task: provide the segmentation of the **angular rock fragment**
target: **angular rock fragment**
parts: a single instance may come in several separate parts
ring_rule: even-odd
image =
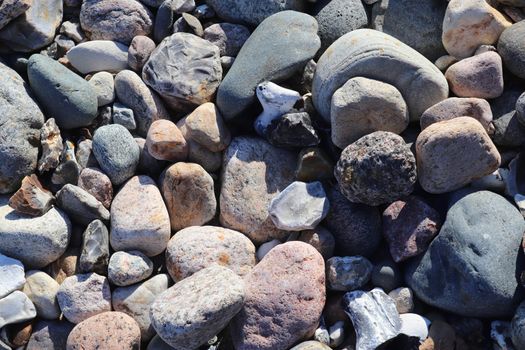
[[[60,130],[55,122],[54,118],[49,118],[44,124],[40,131],[40,140],[42,148],[42,154],[38,162],[38,170],[40,173],[55,169],[58,166],[63,149],[62,136],[61,138]]]
[[[36,175],[26,176],[22,181],[21,188],[9,199],[9,206],[21,213],[33,216],[40,216],[46,213],[50,209],[55,199],[51,192],[43,188]]]
[[[83,239],[81,248],[81,252],[78,263],[79,272],[86,273],[91,272],[95,272],[101,275],[106,275],[110,253],[109,250],[109,234],[105,225],[99,220],[93,220],[87,227],[83,234]]]

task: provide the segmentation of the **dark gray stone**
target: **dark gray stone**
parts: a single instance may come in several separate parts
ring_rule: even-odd
[[[71,219],[73,221],[83,225],[87,225],[97,219],[107,222],[109,221],[110,217],[109,211],[93,196],[78,186],[67,184],[56,194],[57,201],[57,205],[67,213]]]
[[[88,139],[85,139],[78,142],[76,152],[76,157],[79,164],[82,168],[91,167],[95,168],[99,168],[98,163],[92,151],[92,140]]]
[[[236,56],[244,44],[251,34],[248,28],[242,25],[227,23],[217,23],[207,27],[204,31],[204,38],[219,47],[221,56]]]
[[[102,221],[98,220],[93,220],[87,227],[83,234],[83,240],[78,264],[79,272],[85,273],[90,272],[95,272],[101,275],[106,275],[107,271],[110,253],[109,250],[109,235],[108,230]]]
[[[388,259],[377,262],[374,266],[371,277],[371,281],[374,287],[378,287],[383,289],[387,293],[403,285],[403,280],[401,272],[397,264],[391,259]]]
[[[525,42],[523,39],[525,36],[525,21],[521,21],[514,24],[510,27],[504,30],[499,39],[497,47],[498,52],[503,60],[505,68],[506,68],[515,75],[525,80]]]
[[[66,349],[67,337],[75,325],[65,320],[63,321],[55,321],[39,320],[33,328],[33,331],[29,340],[26,346],[26,350],[39,350]]]
[[[290,77],[295,73],[302,70],[308,61],[313,58],[320,46],[320,40],[317,34],[318,25],[314,18],[306,14],[293,11],[284,11],[271,16],[258,26],[243,46],[220,86],[217,95],[217,105],[226,121],[241,115],[255,101],[255,89],[257,85],[265,81],[279,81]]]
[[[525,127],[525,93],[522,93],[516,102],[515,108],[516,112],[516,116],[518,120],[523,127]]]
[[[455,202],[448,211],[446,219],[439,234],[434,240],[425,254],[407,265],[405,279],[407,283],[421,300],[432,306],[464,316],[494,318],[512,316],[517,303],[523,299],[523,291],[517,281],[517,274],[523,270],[523,255],[521,245],[525,224],[524,220],[519,211],[504,198],[492,192],[486,191],[479,191],[467,195]]]
[[[343,291],[349,291],[358,289],[364,286],[370,279],[373,267],[372,263],[367,259],[361,256],[347,256],[345,257],[332,257],[326,261],[326,275],[328,288],[332,290]]]
[[[155,18],[154,26],[153,31],[153,37],[155,42],[159,43],[165,38],[172,34],[174,19],[174,13],[171,8],[171,4],[172,0],[164,0],[158,8]]]
[[[492,137],[494,142],[497,146],[510,147],[518,147],[525,143],[525,126],[520,123],[518,115],[516,111],[512,111],[493,121],[494,130],[494,134]]]
[[[274,120],[267,130],[267,137],[269,142],[275,146],[280,147],[299,147],[299,148],[318,145],[320,141],[319,137],[312,124],[309,114],[306,112],[297,112],[295,113],[288,113],[279,118]]]

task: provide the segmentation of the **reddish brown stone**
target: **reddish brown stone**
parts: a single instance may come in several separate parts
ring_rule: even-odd
[[[147,134],[146,145],[148,152],[155,158],[159,160],[165,160],[174,162],[179,161],[183,161],[187,158],[188,152],[188,145],[179,128],[172,122],[168,120],[161,119],[153,122]]]
[[[107,175],[100,170],[96,168],[86,168],[81,171],[78,182],[78,186],[85,190],[92,195],[98,200],[107,208],[109,209],[113,198],[113,189],[111,181]]]
[[[18,212],[34,216],[40,216],[46,213],[51,207],[54,201],[52,193],[44,189],[41,184],[36,175],[27,176],[23,179],[21,187],[9,200],[9,206]]]

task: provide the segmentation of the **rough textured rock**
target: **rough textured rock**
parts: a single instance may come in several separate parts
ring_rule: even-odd
[[[94,220],[98,219],[108,223],[110,216],[109,211],[93,196],[86,191],[79,187],[71,184],[66,184],[57,194],[57,205],[71,216],[72,221],[74,221],[84,225],[87,225]]]
[[[119,124],[123,126],[127,129],[131,131],[136,129],[136,123],[133,110],[120,103],[113,103],[112,119],[114,124]]]
[[[445,193],[459,188],[478,178],[491,173],[499,167],[501,159],[500,155],[481,124],[471,117],[460,117],[433,124],[420,133],[416,142],[416,150],[419,182],[425,191],[432,193]]]
[[[67,338],[74,325],[66,321],[51,321],[39,320],[33,327],[33,331],[29,340],[26,346],[26,350],[31,350],[54,349],[55,347],[59,349],[65,349],[66,347]]]
[[[78,267],[79,271],[84,273],[91,272],[95,272],[101,275],[106,275],[110,253],[109,250],[109,234],[105,225],[99,220],[93,220],[87,227],[83,234],[82,246],[81,247],[81,252],[78,263]]]
[[[295,158],[293,153],[274,147],[262,139],[250,137],[238,137],[233,139],[223,156],[222,183],[220,198],[220,215],[221,225],[244,233],[253,241],[259,244],[275,238],[282,238],[286,236],[285,232],[276,228],[269,217],[268,208],[270,201],[293,181],[294,173]]]
[[[219,111],[213,103],[204,103],[198,107],[190,114],[185,119],[185,125],[189,138],[204,146],[212,152],[219,152],[225,149],[231,141],[231,135]]]
[[[126,286],[143,281],[151,275],[153,271],[153,264],[150,259],[139,251],[131,251],[127,252],[119,251],[112,254],[108,267],[108,277],[111,283],[118,286]]]
[[[510,316],[514,311],[516,304],[523,298],[523,292],[516,279],[516,269],[523,263],[522,258],[518,256],[525,225],[523,218],[516,208],[511,205],[506,199],[492,192],[480,191],[465,196],[454,203],[449,210],[439,235],[433,241],[424,255],[407,266],[405,280],[421,300],[433,306],[465,316],[494,318]]]
[[[25,281],[24,268],[23,264],[18,260],[11,258],[0,253],[0,298],[2,298],[14,291],[20,289],[24,286]]]
[[[303,68],[309,60],[313,58],[320,46],[320,41],[317,35],[317,23],[314,18],[306,14],[290,11],[285,11],[272,15],[260,24],[245,43],[218,89],[217,98],[217,105],[226,120],[230,120],[241,115],[254,101],[256,86],[265,81],[277,81],[286,79]]]
[[[136,35],[147,35],[151,33],[153,22],[153,15],[146,7],[136,0],[84,0],[80,12],[80,21],[82,28],[90,38],[92,40],[112,40],[121,42],[128,45]]]
[[[142,75],[143,79],[152,89],[156,90],[168,105],[175,109],[186,110],[198,105],[211,101],[222,78],[222,67],[221,67],[218,47],[203,39],[189,33],[175,33],[161,43],[152,53],[149,59],[144,66]]]
[[[36,270],[26,272],[26,282],[24,286],[23,291],[33,303],[36,309],[38,316],[45,319],[58,319],[61,313],[59,307],[56,297],[59,288],[59,284],[54,279],[44,272]]]
[[[150,315],[153,326],[162,339],[177,350],[195,349],[204,344],[222,330],[239,311],[242,307],[245,293],[245,285],[241,277],[224,267],[214,265],[200,271],[176,284],[158,296],[150,307]]]
[[[40,268],[45,266],[59,258],[65,251],[69,243],[71,225],[67,216],[60,210],[53,208],[42,216],[34,218],[23,214],[16,213],[13,209],[8,206],[8,197],[4,197],[0,196],[0,253],[19,260],[28,268]]]
[[[245,278],[246,294],[244,305],[230,325],[233,343],[236,350],[257,349],[287,349],[297,342],[312,335],[317,327],[325,301],[325,291],[324,262],[322,256],[311,246],[302,242],[288,242],[272,249],[251,271]]]
[[[111,245],[114,250],[138,250],[144,253],[148,256],[154,256],[159,254],[165,249],[170,237],[170,228],[168,212],[164,203],[160,192],[152,178],[142,175],[133,177],[123,186],[114,198],[111,208],[111,230],[110,239]]]
[[[29,83],[40,104],[41,104],[45,112],[53,117],[60,128],[70,129],[90,125],[96,116],[98,104],[96,92],[89,83],[58,62],[50,58],[40,54],[34,54],[29,59],[27,68],[28,72]]]
[[[229,23],[217,23],[211,25],[205,29],[203,38],[219,47],[221,56],[230,56],[235,57],[251,34],[248,28],[242,25]]]
[[[319,59],[313,81],[313,101],[316,108],[323,118],[328,121],[330,120],[331,99],[336,90],[353,77],[362,76],[387,83],[396,87],[404,97],[409,111],[411,121],[417,121],[422,113],[431,106],[448,97],[448,84],[440,70],[418,52],[389,35],[369,29],[358,29],[343,36],[331,45]]]
[[[185,161],[188,155],[188,144],[178,127],[172,121],[161,119],[153,122],[147,133],[146,146],[149,154],[159,160],[164,160],[172,162]]]
[[[42,154],[38,162],[38,171],[41,173],[54,169],[58,166],[63,149],[62,136],[61,138],[60,130],[57,125],[54,118],[49,118],[44,124],[40,130],[40,141],[42,149]]]
[[[31,301],[23,292],[19,291],[14,291],[14,292],[5,297],[0,300],[0,327],[4,327],[6,325],[17,323],[30,320],[36,317],[36,309]]]
[[[0,29],[10,22],[14,19],[21,15],[25,12],[30,8],[32,4],[32,0],[7,0],[2,2],[0,6]]]
[[[514,24],[501,33],[497,47],[500,54],[507,69],[520,78],[525,79],[525,44],[520,40],[525,34],[525,22],[521,21]]]
[[[312,120],[307,112],[292,112],[282,115],[282,118],[275,119],[266,131],[266,136],[269,142],[277,147],[288,148],[299,148],[318,145],[320,143],[320,139],[312,124]]]
[[[361,256],[348,256],[346,257],[332,257],[326,261],[326,275],[328,288],[332,290],[343,291],[349,291],[358,289],[362,287],[370,280],[373,267],[372,263],[367,259]]]
[[[255,265],[255,247],[251,241],[241,233],[236,231],[214,226],[194,226],[180,230],[173,236],[168,244],[166,251],[166,266],[173,280],[177,282],[192,275],[198,271],[215,264],[227,267],[239,275],[244,277]]]
[[[100,169],[96,168],[91,168],[87,167],[82,170],[79,176],[78,182],[78,186],[86,191],[95,197],[99,201],[107,208],[109,209],[111,202],[113,198],[113,189],[111,181],[107,175],[103,173]]]
[[[128,51],[127,62],[132,69],[136,71],[141,71],[144,65],[149,58],[151,54],[156,47],[155,42],[148,37],[143,35],[138,35],[133,38],[130,44]]]
[[[75,326],[69,335],[67,341],[67,349],[73,350],[119,349],[126,350],[139,349],[141,340],[140,330],[136,321],[125,313],[109,311],[96,315],[85,320]]]
[[[41,184],[36,175],[26,176],[23,180],[20,188],[9,200],[9,205],[18,212],[32,216],[41,216],[51,209],[54,199],[52,193],[44,189]]]

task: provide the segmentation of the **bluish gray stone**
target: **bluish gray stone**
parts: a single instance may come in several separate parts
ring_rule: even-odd
[[[326,262],[326,275],[328,287],[329,289],[339,291],[349,291],[358,289],[364,286],[370,279],[373,267],[372,263],[367,259],[361,256],[353,256],[337,257],[338,256],[330,258]]]
[[[255,87],[264,81],[275,81],[284,80],[302,69],[310,59],[314,57],[320,46],[320,40],[317,35],[318,25],[314,18],[306,14],[293,11],[283,11],[269,17],[261,23],[247,40],[237,56],[232,66],[219,87],[217,95],[217,105],[226,120],[230,120],[242,114],[255,100]]]
[[[204,31],[204,38],[219,47],[221,56],[236,56],[244,44],[251,34],[248,28],[242,25],[227,23],[217,23],[207,27]]]
[[[30,85],[39,102],[45,110],[46,114],[53,117],[60,128],[69,129],[90,125],[97,114],[98,101],[97,100],[97,94],[89,83],[58,62],[50,58],[40,54],[33,54],[28,61],[28,76]]]
[[[158,43],[171,34],[172,34],[172,30],[174,21],[174,13],[171,7],[172,0],[164,0],[158,8],[155,19],[153,30],[153,36],[154,40]]]
[[[136,123],[133,110],[120,103],[117,102],[113,104],[113,108],[112,119],[114,124],[119,124],[123,126],[129,130],[136,130]]]
[[[522,40],[525,35],[525,21],[521,21],[514,24],[510,27],[504,30],[499,39],[497,47],[498,52],[503,60],[505,68],[506,68],[515,75],[520,78],[525,79],[525,42]]]
[[[504,198],[497,194],[487,191],[480,191],[468,194],[454,203],[449,210],[445,221],[438,236],[433,241],[424,255],[408,264],[405,277],[407,283],[421,300],[435,307],[458,314],[470,317],[500,318],[512,315],[518,302],[522,300],[524,293],[517,281],[516,274],[523,270],[523,258],[520,254],[525,222],[518,210]]]

